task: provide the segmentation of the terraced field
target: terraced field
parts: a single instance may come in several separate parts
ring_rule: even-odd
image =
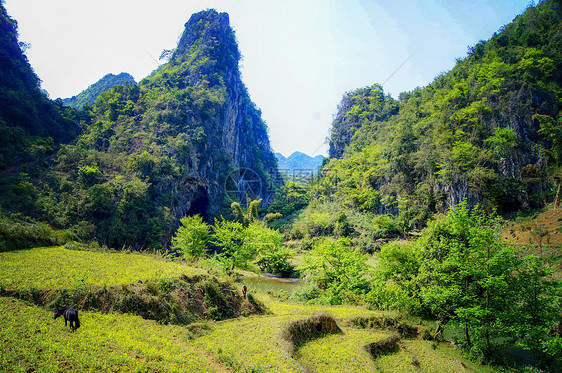
[[[108,253],[72,250],[68,250],[62,247],[50,247],[6,252],[0,252],[0,286],[9,289],[67,289],[79,286],[117,286],[150,279],[175,278],[185,275],[189,276],[206,274],[200,269],[177,263],[161,260],[151,256],[137,253]]]
[[[431,372],[480,371],[494,371],[470,363],[461,356],[459,351],[445,344],[435,345],[431,342],[414,339],[400,341],[400,351],[373,358],[362,346],[390,336],[393,332],[389,330],[357,329],[349,321],[358,317],[397,317],[386,312],[368,310],[363,307],[302,305],[277,301],[264,294],[251,294],[264,302],[270,313],[266,315],[242,317],[221,321],[209,321],[188,325],[163,325],[134,315],[80,310],[81,327],[73,333],[61,319],[53,320],[51,310],[9,297],[0,298],[0,313],[2,317],[0,356],[0,371],[11,372],[41,371],[46,372],[70,371],[192,372],[299,372],[304,370],[322,372],[357,372],[380,371],[390,372],[421,371]],[[202,274],[201,270],[143,255],[81,252],[65,250],[61,248],[47,248],[0,254],[0,276],[3,286],[22,288],[27,286],[60,287],[72,283],[73,276],[81,275],[84,283],[111,286],[161,276],[168,278],[188,273]],[[288,323],[319,313],[330,314],[335,318],[343,333],[323,336],[311,339],[290,353],[282,333]]]

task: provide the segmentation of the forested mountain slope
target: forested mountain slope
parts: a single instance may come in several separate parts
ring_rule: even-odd
[[[116,85],[136,84],[134,77],[127,73],[121,73],[117,75],[108,74],[77,95],[70,98],[62,99],[63,104],[78,109],[82,109],[86,105],[93,105],[100,94],[110,89]]]
[[[51,148],[56,143],[69,141],[75,138],[79,132],[79,128],[75,120],[75,113],[71,110],[65,108],[59,103],[50,101],[40,89],[40,80],[34,72],[22,50],[28,47],[23,43],[18,43],[17,22],[9,17],[3,4],[0,4],[0,171],[6,168],[29,160],[31,155],[29,151],[43,152]]]
[[[261,188],[252,187],[252,197],[266,198],[270,172],[276,171],[276,160],[269,143],[266,126],[240,78],[239,66],[240,52],[227,14],[208,10],[193,15],[185,25],[185,30],[170,60],[138,84],[119,85],[101,94],[93,107],[86,107],[82,120],[84,130],[74,143],[62,146],[55,156],[42,165],[29,165],[23,173],[12,175],[10,183],[2,183],[1,203],[5,209],[48,221],[56,227],[69,229],[79,239],[95,239],[111,247],[161,247],[167,245],[182,216],[198,213],[210,219],[229,210],[230,202],[226,186],[230,175],[240,168],[251,169]],[[249,186],[245,183],[237,191],[242,198]]]
[[[479,203],[503,213],[542,205],[552,197],[552,187],[559,183],[561,160],[560,108],[562,104],[562,16],[560,2],[545,1],[535,7],[531,7],[487,41],[482,41],[470,48],[467,57],[458,60],[452,71],[441,75],[426,87],[402,93],[397,101],[385,94],[380,84],[345,94],[332,126],[329,169],[338,186],[339,197],[347,205],[367,212],[390,213],[401,217],[404,225],[421,226],[433,213],[443,211],[465,199],[472,203]]]

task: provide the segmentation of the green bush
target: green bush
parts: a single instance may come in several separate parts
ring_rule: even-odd
[[[289,300],[298,302],[302,302],[306,303],[321,296],[321,291],[318,287],[316,283],[312,282],[308,282],[305,286],[295,288],[291,293],[289,297]]]
[[[178,252],[183,256],[187,258],[199,258],[205,253],[210,239],[210,226],[204,222],[201,216],[196,215],[194,216],[185,216],[180,221],[181,225],[172,239],[172,249]]]
[[[310,280],[317,284],[319,288],[324,290],[320,296],[319,301],[324,304],[341,304],[348,300],[353,300],[352,303],[356,303],[358,298],[354,295],[360,295],[369,289],[369,283],[366,277],[368,267],[366,263],[367,257],[349,247],[349,239],[340,238],[337,242],[326,240],[317,244],[312,251],[309,257],[304,258],[305,264],[298,269],[303,271]]]
[[[55,231],[52,227],[45,223],[39,222],[26,218],[14,214],[10,216],[5,215],[0,209],[0,251],[9,251],[41,246],[50,246],[63,244],[67,239],[68,234],[63,234],[63,232]]]

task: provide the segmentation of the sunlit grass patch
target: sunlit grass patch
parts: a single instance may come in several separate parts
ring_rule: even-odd
[[[338,318],[348,318],[363,315],[379,315],[383,312],[369,311],[361,307],[345,306],[315,306],[283,303],[263,298],[274,314],[270,316],[262,316],[224,321],[210,324],[212,331],[194,340],[194,344],[203,348],[234,369],[252,371],[298,372],[303,370],[302,364],[290,354],[290,349],[287,348],[287,341],[282,338],[282,331],[288,323],[299,320],[316,313],[327,312]],[[345,340],[353,350],[349,354],[354,355],[357,350],[362,348],[363,344],[353,343],[351,339],[364,335],[366,340],[371,342],[387,334],[364,330],[351,329],[349,340]],[[361,364],[363,357],[356,361],[353,357],[345,357],[353,364]],[[360,352],[360,356],[369,356],[364,352]]]
[[[182,275],[191,276],[205,274],[203,270],[178,263],[164,261],[148,255],[136,253],[103,253],[86,251],[68,250],[62,247],[50,247],[0,253],[0,285],[7,289],[67,289],[82,286],[111,286],[127,284],[141,280],[164,278],[176,278]]]
[[[262,371],[293,372],[300,371],[298,363],[292,359],[283,347],[284,343],[280,336],[280,330],[287,322],[295,320],[295,316],[288,315],[280,317],[266,316],[237,319],[215,323],[211,326],[212,331],[208,334],[194,340],[194,344],[203,348],[214,355],[228,365],[241,371],[247,370]]]
[[[370,372],[375,371],[374,361],[368,352],[363,349],[364,345],[386,337],[388,334],[368,330],[350,329],[345,329],[343,334],[336,334],[328,335],[305,344],[297,351],[296,356],[301,363],[313,371],[322,372]]]
[[[386,372],[420,372],[418,371],[431,372],[449,373],[458,372],[497,372],[493,368],[476,364],[463,357],[460,350],[442,343],[434,349],[432,346],[433,342],[416,340],[402,340],[400,351],[381,356],[375,359],[375,365],[377,369]]]
[[[119,314],[101,314],[93,312],[80,311],[81,327],[74,333],[65,327],[61,319],[53,320],[52,313],[36,306],[31,306],[21,301],[10,298],[0,298],[0,313],[3,319],[0,331],[1,345],[0,371],[42,371],[46,372],[65,371],[97,371],[101,372],[116,371],[208,372],[217,371],[217,366],[188,341],[187,329],[179,327],[159,325],[136,316]]]

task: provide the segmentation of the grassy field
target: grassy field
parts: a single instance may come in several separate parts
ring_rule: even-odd
[[[376,359],[374,365],[377,371],[384,372],[435,372],[444,373],[467,372],[478,372],[489,373],[498,371],[488,366],[482,366],[470,361],[462,356],[458,349],[452,347],[447,343],[441,343],[437,345],[430,341],[412,340],[406,340],[401,342],[400,350],[397,353],[381,356]]]
[[[62,247],[50,247],[6,252],[0,252],[0,285],[7,289],[27,289],[31,288],[56,290],[61,289],[71,289],[81,286],[112,286],[129,284],[133,282],[164,278],[176,278],[182,275],[192,276],[206,274],[203,270],[185,265],[158,259],[152,256],[135,253],[105,253],[85,251],[69,250]]]
[[[281,337],[281,331],[287,323],[319,313],[329,313],[339,320],[360,316],[379,315],[383,313],[376,311],[369,311],[361,307],[345,306],[320,306],[285,303],[272,300],[268,297],[261,295],[260,299],[265,303],[273,314],[266,316],[258,316],[242,319],[214,323],[209,333],[195,340],[196,344],[206,349],[209,354],[213,354],[230,366],[242,371],[265,371],[298,372],[308,365],[297,356],[289,356],[285,347],[286,343]],[[388,335],[375,332],[362,331],[366,338],[371,342]],[[360,341],[354,341],[350,338],[349,342],[359,348]],[[334,343],[331,348],[339,348],[338,344]],[[334,368],[338,367],[339,363],[335,362]],[[314,345],[316,341],[305,344]]]
[[[190,342],[185,328],[174,326],[163,326],[136,316],[119,314],[101,314],[93,312],[80,311],[81,327],[74,333],[65,327],[62,319],[53,320],[52,313],[38,307],[10,298],[0,298],[0,312],[2,319],[0,357],[0,372],[26,372],[37,371],[41,372],[82,371],[110,372],[119,371],[142,372],[206,372],[221,371],[222,367]]]
[[[300,372],[305,370],[320,372],[354,372],[373,371],[396,372],[416,371],[437,372],[492,372],[489,368],[476,366],[463,358],[459,351],[445,344],[432,348],[432,343],[419,340],[402,340],[400,351],[373,359],[362,346],[389,336],[391,332],[387,330],[357,329],[346,321],[358,317],[383,316],[397,317],[393,313],[369,310],[362,307],[305,305],[279,301],[263,293],[250,289],[254,296],[265,303],[269,310],[267,315],[244,317],[216,322],[211,321],[185,326],[163,325],[130,314],[108,313],[80,310],[82,326],[73,334],[62,319],[53,320],[52,311],[12,298],[0,298],[0,313],[2,320],[0,331],[0,371],[13,372],[39,371],[44,372],[76,371],[189,372]],[[2,286],[17,289],[34,288],[53,289],[84,285],[111,286],[147,279],[173,278],[182,275],[204,275],[204,271],[177,263],[172,263],[146,255],[117,253],[97,253],[53,247],[0,253],[0,279]],[[319,313],[332,314],[344,334],[329,335],[308,341],[291,354],[282,335],[286,324]]]
[[[362,348],[365,345],[388,336],[388,333],[365,330],[344,328],[344,334],[336,334],[323,337],[311,342],[307,343],[297,351],[296,356],[305,366],[318,372],[370,372],[375,371],[375,363],[369,353]]]

